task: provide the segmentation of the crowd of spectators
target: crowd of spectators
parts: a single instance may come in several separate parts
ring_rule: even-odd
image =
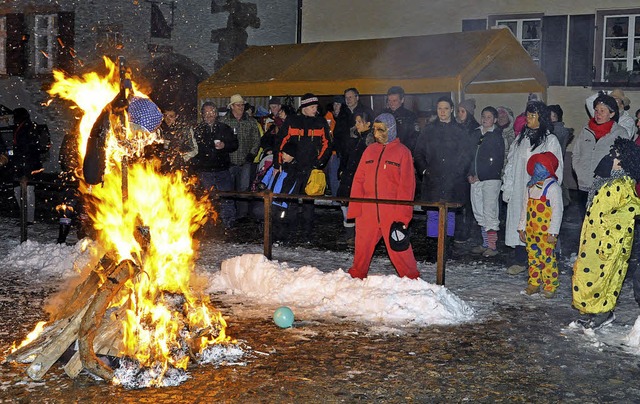
[[[250,105],[240,94],[232,95],[225,107],[206,101],[200,107],[200,121],[196,126],[180,120],[179,105],[163,108],[163,123],[154,126],[162,145],[150,154],[162,157],[164,171],[182,170],[198,177],[200,189],[211,193],[219,214],[220,235],[243,222],[250,223],[264,221],[263,205],[252,200],[249,193],[266,190],[295,197],[274,199],[271,218],[276,242],[286,243],[293,239],[313,242],[315,201],[294,196],[315,195],[307,185],[320,169],[325,173],[328,196],[457,204],[447,215],[446,244],[449,253],[455,242],[464,243],[471,239],[469,231],[477,224],[482,242],[469,251],[490,258],[498,255],[498,231],[504,230],[504,245],[513,248],[512,262],[505,272],[514,275],[528,270],[527,294],[541,293],[551,299],[557,287],[556,255],[559,225],[569,195],[562,185],[567,145],[573,141],[571,168],[578,186],[577,202],[584,218],[593,209],[603,209],[596,189],[610,186],[614,179],[626,193],[627,205],[634,207],[638,197],[625,186],[640,172],[628,161],[639,153],[621,139],[637,143],[640,109],[633,118],[628,112],[631,102],[621,89],[595,94],[585,101],[590,120],[573,138],[573,129],[565,128],[561,105],[547,105],[530,93],[524,112],[516,116],[508,106],[483,106],[477,122],[475,98],[462,99],[456,106],[448,95],[436,100],[433,111],[415,111],[405,105],[406,93],[401,87],[393,86],[387,92],[384,106],[377,114],[361,100],[359,90],[352,87],[333,97],[323,110],[320,98],[312,93],[301,95],[297,109],[291,97],[270,96],[267,109]],[[346,242],[356,248],[351,276],[365,278],[373,249],[382,237],[398,274],[415,279],[418,274],[409,239],[414,206],[340,201]],[[13,109],[12,142],[0,141],[0,168],[13,171],[15,180],[37,176],[42,170],[37,130],[25,108]],[[582,324],[595,328],[612,319],[613,306],[604,314],[588,304],[577,308],[589,316]],[[441,227],[438,212],[429,206],[426,210],[426,236],[437,237]],[[34,189],[27,186],[27,221],[34,222]],[[631,248],[616,252],[616,269],[625,271]],[[581,288],[574,305],[591,298],[581,277],[574,279]],[[598,293],[615,293],[619,275],[612,286],[598,286]],[[67,168],[69,153],[61,153],[61,165]],[[237,192],[218,197],[216,191]],[[16,200],[22,199],[16,186]]]

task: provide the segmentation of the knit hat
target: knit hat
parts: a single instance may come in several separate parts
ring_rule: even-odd
[[[628,107],[630,104],[630,98],[626,97],[622,89],[616,88],[609,93],[610,96],[617,100],[621,100],[623,103],[624,107]]]
[[[297,151],[297,147],[296,143],[292,142],[288,142],[283,145],[281,149],[281,153],[285,153],[291,156],[295,159],[296,157]]]
[[[615,113],[613,120],[617,122],[619,117],[620,112],[616,101],[611,95],[601,94],[594,100],[593,105],[594,110],[598,104],[602,104],[606,105],[611,112]]]
[[[240,94],[235,94],[231,96],[230,101],[228,104],[229,109],[230,108],[232,104],[245,104],[245,101]]]
[[[553,153],[549,152],[545,152],[532,155],[529,159],[527,163],[527,173],[532,176],[534,173],[535,164],[538,163],[542,164],[546,169],[553,177],[557,179],[556,171],[559,165],[558,159]]]
[[[306,93],[301,97],[300,108],[303,108],[314,105],[319,105],[319,101],[317,97],[314,94],[310,93]]]
[[[279,97],[271,97],[268,102],[268,105],[281,105],[281,101]]]
[[[386,125],[388,132],[388,142],[391,142],[396,139],[397,135],[396,121],[393,115],[389,113],[382,113],[375,118],[374,122],[383,123]]]
[[[129,103],[128,110],[129,118],[131,122],[140,126],[151,132],[155,131],[160,125],[162,123],[163,115],[157,105],[147,98],[139,97],[134,96]]]
[[[476,106],[476,102],[474,98],[470,98],[459,102],[458,107],[464,108],[467,112],[467,114],[473,116],[475,112]]]

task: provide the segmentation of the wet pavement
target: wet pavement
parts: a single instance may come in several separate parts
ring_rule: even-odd
[[[477,321],[460,325],[394,329],[385,333],[374,325],[351,322],[346,319],[328,320],[308,318],[296,322],[293,328],[284,330],[275,327],[268,316],[239,316],[242,304],[223,295],[212,295],[214,305],[225,313],[230,313],[228,333],[238,338],[250,348],[243,364],[231,366],[198,366],[190,369],[191,379],[178,387],[129,390],[97,381],[85,373],[71,381],[56,364],[41,382],[32,382],[24,373],[25,365],[11,363],[0,365],[0,402],[226,402],[259,403],[286,402],[296,403],[319,402],[523,402],[616,403],[640,401],[640,358],[612,336],[607,340],[607,329],[599,330],[597,338],[569,325],[578,313],[570,307],[570,255],[575,252],[580,226],[570,208],[561,233],[563,260],[560,289],[555,299],[531,298],[518,293],[526,286],[526,274],[511,276],[503,273],[511,252],[502,245],[499,257],[481,259],[468,253],[478,239],[454,247],[453,260],[448,263],[446,286],[477,310]],[[46,298],[53,293],[56,285],[33,286],[28,279],[16,274],[0,277],[0,344],[3,349],[24,336],[38,320],[44,319],[43,305]],[[310,253],[325,249],[349,252],[349,245],[339,240],[341,220],[338,208],[321,208],[319,214],[317,238]],[[640,310],[634,301],[630,286],[625,284],[616,312],[618,317],[613,326],[630,330]],[[419,262],[432,260],[432,245],[421,237],[424,215],[417,215],[413,243]],[[225,238],[227,243],[241,241],[259,244],[261,235],[253,223],[247,223]],[[436,274],[422,270],[422,278],[434,283]],[[201,248],[209,248],[219,240],[203,239]],[[57,236],[55,225],[50,224],[52,240]],[[384,255],[383,247],[378,247],[377,254]],[[434,268],[422,263],[421,268]]]

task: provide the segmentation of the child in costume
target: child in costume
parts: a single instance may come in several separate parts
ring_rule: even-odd
[[[635,192],[635,185],[640,176],[640,148],[629,139],[617,138],[611,149],[611,153],[603,158],[595,169],[595,179],[587,198],[587,209],[582,228],[579,254],[574,266],[572,279],[573,307],[579,310],[581,315],[576,322],[586,328],[598,329],[615,321],[614,309],[626,274],[633,241],[635,217],[640,213],[640,201]]]
[[[532,295],[541,291],[544,297],[549,298],[553,297],[559,284],[558,277],[558,270],[555,250],[563,213],[562,190],[557,180],[556,171],[559,165],[557,157],[551,152],[544,152],[532,155],[527,162],[527,171],[531,177],[527,184],[527,194],[518,227],[520,240],[525,243],[528,257],[528,285],[524,292],[528,295]]]

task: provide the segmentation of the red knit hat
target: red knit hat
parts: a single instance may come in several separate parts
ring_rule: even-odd
[[[529,175],[533,175],[534,171],[535,164],[538,163],[542,164],[553,177],[557,179],[556,171],[559,165],[557,157],[551,152],[545,152],[532,155],[529,159],[527,163],[527,171]]]

